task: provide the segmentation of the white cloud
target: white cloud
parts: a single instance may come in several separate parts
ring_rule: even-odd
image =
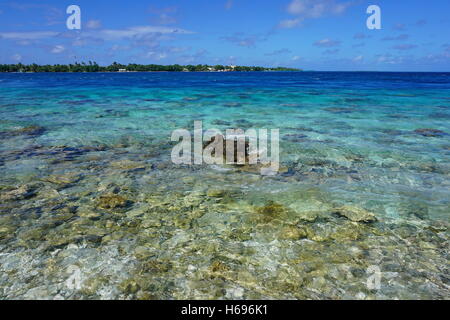
[[[305,12],[306,10],[306,6],[305,1],[299,0],[293,0],[288,6],[287,11],[292,14],[301,14]]]
[[[345,2],[341,2],[337,0],[292,0],[287,7],[287,12],[292,15],[297,17],[290,19],[286,19],[281,21],[278,26],[280,28],[292,28],[298,26],[303,20],[308,19],[314,19],[329,15],[338,15],[344,13],[354,2],[354,0],[349,1]]]
[[[248,35],[242,32],[237,32],[232,35],[220,38],[222,39],[243,47],[255,47],[257,43],[265,41],[267,41],[268,37],[268,34],[264,35],[258,34]]]
[[[297,61],[301,59],[301,57],[299,56],[294,56],[294,58],[293,56],[291,60],[293,61]]]
[[[137,26],[124,29],[108,29],[84,31],[79,32],[80,37],[86,37],[99,38],[105,40],[110,40],[129,39],[152,34],[193,34],[194,32],[183,29],[158,26]],[[0,39],[17,40],[35,40],[55,37],[62,34],[58,32],[48,31],[36,31],[32,32],[0,32]]]
[[[332,13],[335,14],[340,14],[344,13],[347,8],[353,3],[350,2],[344,2],[346,3],[335,4],[332,8]]]
[[[225,8],[226,10],[230,10],[233,6],[233,0],[227,0],[225,4]]]
[[[338,53],[339,53],[340,49],[328,49],[323,52],[322,53],[322,54],[329,55],[334,55]]]
[[[279,23],[279,27],[282,28],[291,28],[296,27],[300,23],[302,19],[300,18],[296,18],[294,19],[289,19],[283,20]]]
[[[356,33],[353,37],[353,39],[361,39],[359,40],[371,38],[371,36],[369,35],[367,35],[363,33]]]
[[[427,20],[421,19],[417,21],[415,25],[418,26],[425,26],[423,25],[427,24]]]
[[[400,34],[402,35],[394,36],[388,36],[381,39],[383,41],[400,41],[405,40],[409,38],[409,35],[405,34]]]
[[[19,54],[14,54],[12,57],[13,60],[17,62],[20,62],[22,60],[22,56]]]
[[[287,12],[293,15],[297,15],[309,18],[318,18],[328,14],[334,14],[332,15],[341,14],[353,3],[351,2],[339,2],[335,0],[292,0],[287,8]]]
[[[388,56],[382,55],[377,58],[377,62],[381,63],[389,61],[390,57]]]
[[[363,42],[359,43],[357,43],[352,45],[353,48],[360,48],[365,46],[366,44]]]
[[[53,47],[51,51],[52,53],[57,54],[61,53],[65,51],[65,47],[62,45],[57,45]]]
[[[226,64],[229,65],[234,65],[238,64],[236,62],[237,60],[235,56],[230,56],[225,60],[227,61]]]
[[[403,24],[399,23],[393,26],[393,28],[394,30],[401,31],[405,30],[406,26]]]
[[[116,44],[114,44],[110,49],[110,51],[116,52],[117,51],[121,51],[130,50],[130,47],[128,46],[124,46]]]
[[[291,50],[290,50],[286,48],[281,48],[283,49],[275,50],[273,51],[265,54],[265,56],[277,56],[285,54],[291,53]]]
[[[19,40],[35,40],[53,37],[59,34],[58,32],[46,31],[38,31],[34,32],[0,32],[0,38],[4,39]]]
[[[328,38],[320,40],[319,40],[314,43],[313,45],[319,47],[334,47],[339,46],[341,42],[336,40],[332,40]]]
[[[161,60],[167,58],[167,53],[163,52],[159,52],[151,51],[145,54],[145,56],[146,58],[150,58],[158,60]]]
[[[189,64],[194,63],[198,61],[204,61],[204,58],[207,54],[208,56],[208,51],[204,49],[199,49],[201,50],[197,50],[195,53],[191,54],[185,54],[181,56],[180,57],[182,62],[186,64]],[[213,59],[217,62],[218,62],[222,59],[217,58]]]
[[[168,50],[172,53],[182,53],[187,51],[191,48],[187,47],[169,47]]]
[[[89,29],[99,29],[101,27],[101,23],[100,20],[90,20],[86,23],[86,27]]]
[[[178,11],[178,7],[176,6],[171,6],[160,8],[155,7],[151,6],[149,10],[149,11],[152,15],[151,19],[154,23],[164,25],[173,24],[177,22],[178,20],[176,16]]]
[[[194,32],[178,28],[174,28],[158,26],[138,26],[120,30],[106,29],[95,31],[90,31],[86,33],[90,36],[101,38],[105,40],[112,40],[127,39],[134,38],[151,34],[190,34],[194,33]]]
[[[385,54],[383,55],[377,55],[377,57],[376,61],[379,63],[385,64],[389,64],[393,65],[396,64],[400,64],[403,62],[403,58],[401,57],[396,57],[390,54]]]
[[[177,19],[168,14],[164,13],[163,13],[159,15],[158,22],[160,24],[166,25],[169,24],[173,24],[177,22]]]
[[[362,62],[364,59],[365,58],[361,55],[359,55],[352,59],[353,62]]]
[[[417,45],[411,44],[402,44],[400,45],[399,45],[392,47],[393,49],[398,50],[404,51],[409,50],[411,50],[417,47]]]

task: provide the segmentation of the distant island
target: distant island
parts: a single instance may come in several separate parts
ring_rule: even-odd
[[[58,64],[54,65],[39,65],[35,64],[25,65],[21,63],[15,64],[0,64],[0,72],[23,72],[27,73],[44,72],[242,72],[255,71],[259,72],[266,71],[302,71],[301,69],[281,67],[273,67],[271,68],[255,66],[236,66],[232,65],[228,66],[222,65],[214,65],[212,66],[203,64],[195,65],[180,65],[176,64],[172,65],[164,65],[148,64],[150,65],[132,64],[125,65],[115,62],[108,66],[101,66],[94,62],[90,61],[87,63],[84,62],[65,65]]]

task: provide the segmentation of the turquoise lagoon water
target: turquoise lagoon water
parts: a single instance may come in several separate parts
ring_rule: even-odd
[[[450,208],[450,73],[348,73],[287,72],[283,73],[176,73],[0,74],[0,192],[0,297],[4,299],[22,298],[103,299],[368,299],[449,298],[448,231]],[[172,131],[181,127],[193,131],[193,120],[202,120],[204,128],[280,129],[281,169],[278,175],[266,177],[246,166],[174,165],[170,160]],[[380,288],[367,287],[371,266],[377,266],[381,273]],[[368,215],[370,222],[357,217]]]

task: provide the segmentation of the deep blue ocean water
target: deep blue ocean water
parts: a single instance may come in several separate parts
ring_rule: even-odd
[[[387,72],[252,72],[230,73],[202,72],[172,73],[168,72],[148,73],[138,73],[44,73],[24,74],[18,73],[1,75],[2,86],[9,87],[42,87],[46,88],[53,87],[103,87],[107,86],[148,88],[213,87],[228,87],[283,88],[287,87],[353,89],[450,89],[450,73],[417,73],[411,72],[407,73]]]

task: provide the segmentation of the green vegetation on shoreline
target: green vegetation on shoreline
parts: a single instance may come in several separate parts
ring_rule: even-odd
[[[257,71],[301,71],[301,69],[280,67],[272,68],[253,66],[232,66],[216,65],[212,66],[208,65],[185,65],[185,66],[176,64],[172,65],[160,65],[152,64],[148,65],[132,64],[125,65],[114,62],[114,63],[108,66],[100,66],[95,62],[89,61],[89,63],[78,63],[66,65],[40,65],[34,64],[28,65],[20,64],[0,64],[0,72],[224,72]]]

